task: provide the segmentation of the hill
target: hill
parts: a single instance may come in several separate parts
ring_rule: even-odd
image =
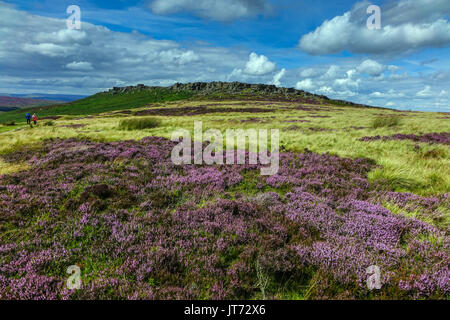
[[[61,102],[71,102],[77,100],[82,99],[86,97],[86,95],[82,95],[60,94],[56,94],[40,93],[18,94],[6,94],[0,93],[0,96],[3,96],[19,98],[26,98],[44,100],[51,100]]]
[[[450,172],[450,125],[447,114],[428,112],[399,112],[335,101],[298,90],[262,85],[218,83],[177,84],[167,88],[139,86],[115,88],[72,103],[37,108],[39,117],[46,114],[54,117],[29,126],[22,122],[0,127],[0,260],[2,264],[0,279],[0,299],[324,299],[447,299],[450,293],[448,282],[448,243]],[[171,154],[178,142],[169,140],[180,127],[193,133],[196,121],[201,121],[204,131],[213,129],[225,136],[228,129],[276,129],[279,133],[279,169],[274,176],[261,176],[262,165],[174,164]],[[373,290],[367,287],[367,269],[378,266],[384,276],[381,289]],[[82,286],[79,290],[67,290],[67,268],[80,267]],[[0,119],[6,116],[24,116],[22,110],[5,113]],[[257,141],[249,135],[248,148]]]
[[[321,104],[362,107],[371,107],[345,101],[329,99],[325,96],[312,94],[305,91],[292,88],[281,88],[273,85],[257,84],[250,84],[235,82],[198,82],[184,84],[178,83],[168,87],[146,86],[140,83],[136,86],[116,87],[104,92],[98,93],[89,97],[72,102],[42,107],[43,106],[28,108],[24,110],[16,110],[0,115],[0,123],[23,120],[23,112],[37,112],[40,117],[60,115],[89,115],[118,110],[142,107],[152,103],[190,99],[201,100],[245,100],[288,101],[311,104]]]
[[[53,100],[49,100],[29,98],[23,98],[7,96],[0,96],[0,111],[11,111],[26,108],[39,106],[43,106],[62,103],[62,101]]]

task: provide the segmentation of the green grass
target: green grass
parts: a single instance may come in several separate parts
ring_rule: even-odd
[[[121,130],[137,130],[150,129],[155,128],[161,125],[161,121],[156,118],[152,118],[145,117],[141,118],[137,118],[121,120],[118,128]]]
[[[369,180],[374,183],[381,183],[388,189],[395,191],[406,191],[425,196],[450,192],[450,149],[444,145],[420,143],[420,150],[415,149],[416,143],[408,140],[361,142],[360,137],[367,136],[439,132],[450,132],[450,123],[442,119],[440,114],[429,112],[405,112],[397,126],[373,128],[373,124],[382,112],[385,118],[398,117],[398,113],[387,109],[324,106],[310,106],[318,111],[307,111],[295,109],[298,103],[286,102],[275,102],[253,101],[198,101],[191,99],[187,101],[175,101],[160,103],[153,108],[194,106],[208,104],[210,108],[238,108],[248,107],[269,108],[272,112],[265,113],[235,112],[214,113],[192,116],[155,116],[151,118],[162,121],[159,126],[148,129],[128,130],[120,127],[120,121],[140,118],[115,113],[117,105],[111,111],[92,118],[83,118],[66,115],[54,121],[54,126],[44,126],[42,121],[34,128],[19,123],[14,127],[0,126],[0,153],[23,144],[38,144],[49,137],[58,138],[82,137],[98,141],[115,141],[133,139],[138,140],[148,136],[160,136],[170,139],[173,131],[182,127],[193,132],[193,122],[202,120],[204,131],[214,128],[219,130],[225,135],[226,129],[280,129],[280,147],[284,150],[303,152],[306,148],[317,153],[328,152],[343,157],[357,158],[362,157],[374,159],[380,167],[369,173]],[[0,163],[0,174],[13,172],[27,167],[19,164]],[[61,126],[74,124],[86,124],[81,128],[70,128]],[[308,128],[327,128],[328,131],[313,131]],[[106,106],[96,106],[96,110],[106,110]],[[290,122],[297,120],[306,120],[311,122]],[[116,98],[122,101],[127,95]],[[318,115],[329,118],[314,118]],[[256,118],[259,122],[247,121]],[[294,124],[298,129],[290,129]]]
[[[386,127],[394,127],[399,125],[401,121],[400,117],[396,116],[378,116],[373,122],[372,126],[374,129]]]
[[[181,100],[190,98],[194,94],[187,92],[175,92],[162,88],[146,91],[115,94],[106,92],[96,94],[92,96],[66,104],[30,108],[2,113],[0,115],[0,124],[12,121],[21,122],[25,122],[25,113],[32,113],[36,112],[39,117],[62,115],[84,116],[119,110],[142,107],[149,104]]]

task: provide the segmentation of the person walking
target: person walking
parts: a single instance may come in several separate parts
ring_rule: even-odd
[[[27,123],[28,125],[31,124],[31,117],[30,113],[26,113],[25,118],[26,116]]]
[[[37,123],[37,119],[38,121],[37,117],[38,116],[34,113],[32,117],[33,123],[34,121],[34,125],[38,124]]]

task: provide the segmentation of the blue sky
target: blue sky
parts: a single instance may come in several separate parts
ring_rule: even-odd
[[[170,85],[176,82],[207,81],[221,80],[271,84],[302,89],[334,98],[387,107],[435,111],[450,111],[450,22],[450,0],[351,1],[347,0],[324,1],[284,0],[172,0],[90,1],[84,0],[0,1],[0,88],[0,92],[11,93],[43,92],[47,93],[90,94],[113,87],[141,83],[152,85]],[[81,8],[81,30],[69,30],[66,25],[66,7],[76,4]],[[365,11],[372,3],[381,7],[381,30],[368,30],[366,20],[371,16]]]

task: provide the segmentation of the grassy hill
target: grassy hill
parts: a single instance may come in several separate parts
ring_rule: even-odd
[[[229,83],[225,82],[213,82],[209,83],[199,82],[198,83],[176,84],[170,87],[151,87],[140,85],[120,88],[116,87],[108,91],[95,94],[89,97],[68,103],[46,106],[41,106],[11,111],[0,115],[0,124],[14,121],[24,122],[24,112],[37,113],[40,118],[49,116],[72,115],[92,115],[112,111],[136,108],[142,107],[152,103],[156,103],[188,99],[193,97],[197,100],[247,100],[288,101],[311,104],[325,104],[339,106],[370,107],[345,101],[333,100],[325,96],[317,95],[291,88],[280,88],[272,85],[256,84],[248,84],[236,82]]]
[[[0,256],[4,272],[0,277],[0,299],[324,299],[448,299],[448,228],[450,221],[450,148],[449,114],[426,112],[404,112],[356,105],[289,89],[246,84],[200,83],[163,88],[139,87],[116,88],[72,103],[35,109],[40,116],[67,115],[28,126],[21,122],[11,126],[0,126],[0,243],[4,244]],[[175,142],[170,141],[173,132],[181,128],[194,132],[194,121],[202,121],[203,131],[215,129],[224,135],[228,129],[278,129],[280,136],[280,168],[275,176],[261,176],[261,165],[175,165],[170,158]],[[366,267],[376,264],[385,276],[382,289],[371,291],[366,286]],[[82,289],[71,291],[66,289],[67,268],[74,265],[81,269]],[[6,118],[22,120],[23,111],[0,114],[0,122]]]
[[[36,112],[40,118],[48,116],[63,115],[89,115],[118,110],[141,107],[151,103],[180,100],[189,98],[194,94],[187,92],[173,92],[163,88],[136,92],[135,91],[117,94],[112,94],[108,92],[102,92],[86,98],[69,103],[47,106],[42,106],[22,109],[0,114],[0,124],[13,121],[18,122],[24,122],[24,114],[28,112],[32,113]]]

